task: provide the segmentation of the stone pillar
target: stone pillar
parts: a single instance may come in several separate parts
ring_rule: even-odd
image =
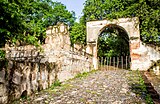
[[[38,90],[38,75],[39,67],[38,63],[32,63],[34,64],[32,68],[31,77],[31,89],[34,91]]]
[[[131,49],[131,70],[148,70],[151,66],[152,63],[150,59],[149,51],[146,46],[143,45],[142,42],[139,42],[139,44],[136,48],[132,48],[134,47],[134,44],[132,44]]]
[[[98,63],[97,50],[97,44],[94,44],[93,49],[93,65],[94,69],[98,69]]]
[[[86,53],[93,55],[93,48],[91,44],[87,44]]]
[[[97,52],[97,42],[95,42],[87,44],[86,54],[87,53],[93,55],[92,60],[93,65],[94,69],[98,69],[98,65]]]
[[[140,45],[140,42],[137,40],[130,40],[130,50],[131,64],[131,70],[137,70],[138,69],[137,65],[139,62],[140,54],[139,54],[136,52],[133,51],[139,49]]]

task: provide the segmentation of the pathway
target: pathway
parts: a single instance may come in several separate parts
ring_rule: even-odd
[[[140,77],[138,72],[137,71],[117,70],[109,70],[107,71],[96,71],[92,73],[85,77],[81,77],[70,80],[63,83],[61,87],[57,87],[53,89],[50,89],[36,93],[30,97],[26,99],[22,100],[22,99],[18,101],[14,102],[15,104],[19,103],[24,104],[146,104],[145,99],[147,95],[145,91],[141,91],[144,89],[141,89],[140,84]]]

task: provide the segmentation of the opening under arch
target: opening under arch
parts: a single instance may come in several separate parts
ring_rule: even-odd
[[[130,51],[129,38],[128,34],[124,28],[118,25],[114,24],[109,24],[105,26],[104,26],[100,31],[98,35],[97,44],[97,51],[98,49],[97,55],[100,64],[99,64],[101,68],[105,68],[106,69],[111,68],[112,65],[112,68],[121,68],[126,69],[130,68]],[[103,67],[102,66],[103,64]]]

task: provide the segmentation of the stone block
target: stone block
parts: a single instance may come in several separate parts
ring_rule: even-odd
[[[53,36],[48,35],[46,39],[45,40],[45,44],[49,44],[52,43],[51,37]]]
[[[55,71],[54,70],[50,71],[50,73],[48,75],[48,84],[50,87],[55,80]]]
[[[65,30],[65,26],[64,25],[60,25],[60,31],[62,34]]]
[[[31,89],[34,91],[38,90],[38,84],[37,80],[33,80],[32,82],[31,80]]]
[[[49,86],[48,85],[48,81],[41,81],[43,82],[42,87],[43,89],[47,89]]]
[[[140,43],[141,42],[138,41],[134,42],[130,44],[130,48],[131,50],[134,49],[138,49],[140,47]]]
[[[38,80],[38,90],[43,90],[43,85],[42,80]]]
[[[4,69],[0,71],[0,83],[5,83],[5,73],[6,75],[5,69]]]
[[[31,90],[31,82],[28,80],[26,84],[27,86],[26,85],[27,90],[25,91],[27,91],[27,95],[31,95],[32,91]]]
[[[4,96],[0,97],[0,104],[7,104],[8,100],[8,96]]]
[[[41,74],[41,79],[42,81],[46,81],[47,80],[47,76],[45,72],[46,71],[42,71]]]
[[[9,61],[8,64],[8,69],[11,69],[13,66],[13,61]]]
[[[36,80],[37,78],[37,72],[32,72],[31,75],[31,80]]]
[[[18,85],[21,84],[21,77],[24,76],[20,73],[15,71],[13,75],[12,81],[13,83]]]
[[[155,66],[154,68],[153,66],[153,70],[156,75],[159,75],[160,73],[159,66]]]
[[[43,58],[42,58],[40,62],[40,63],[44,63],[49,59],[47,57]]]
[[[54,77],[49,76],[48,85],[49,86],[50,86],[54,83],[55,79]]]
[[[21,94],[23,91],[27,90],[27,83],[22,83],[20,86],[20,88],[21,92],[20,90]]]
[[[62,82],[66,80],[70,79],[74,77],[74,73],[73,75],[69,70],[63,70],[64,71],[60,71],[58,74],[58,80]]]
[[[6,95],[7,95],[7,89],[5,85],[4,84],[0,84],[0,97]]]
[[[21,87],[16,87],[18,88],[14,89],[14,94],[13,92],[9,99],[14,100],[20,98],[21,94],[22,94],[20,88]]]
[[[142,57],[138,54],[131,54],[131,60],[139,60],[139,58]]]
[[[159,75],[160,73],[160,69],[159,71],[157,68],[156,75]]]

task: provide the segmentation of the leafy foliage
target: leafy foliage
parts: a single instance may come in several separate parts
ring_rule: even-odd
[[[96,72],[98,70],[92,70],[88,72],[79,73],[72,79],[77,78],[84,78],[90,75],[91,74]]]
[[[76,23],[72,26],[70,34],[71,39],[71,43],[74,44],[74,43],[81,44],[86,44],[86,30],[85,32],[86,26],[81,23]]]
[[[12,44],[20,45],[31,44],[37,45],[39,44],[38,41],[44,42],[45,34],[46,27],[50,26],[48,25],[54,25],[58,23],[56,22],[63,22],[69,25],[73,25],[75,19],[75,15],[74,12],[69,12],[64,5],[59,2],[54,2],[51,0],[1,0],[0,3],[0,28],[0,37],[1,35],[0,43],[0,47],[3,47],[6,42]]]
[[[61,86],[61,82],[58,80],[57,80],[51,85],[50,89],[52,90],[57,87],[60,86]]]
[[[123,31],[124,32],[119,32],[120,30],[118,31],[115,27],[113,28],[107,28],[103,31],[99,37],[98,42],[98,56],[101,57],[107,57],[120,56],[124,56],[129,55],[129,46],[128,35]]]
[[[5,51],[1,50],[0,51],[0,60],[3,59],[5,59]]]

